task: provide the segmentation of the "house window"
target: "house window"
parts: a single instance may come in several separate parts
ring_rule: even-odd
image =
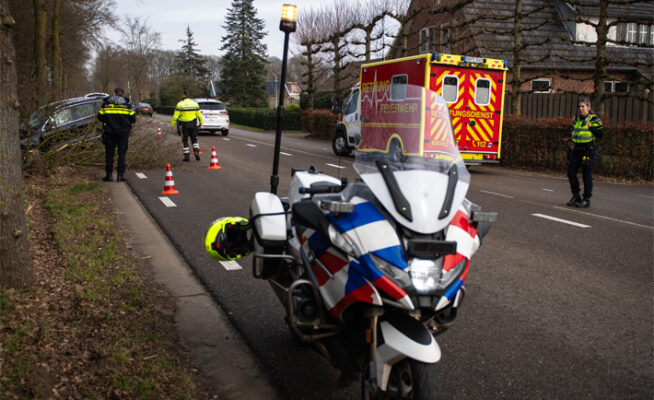
[[[605,81],[604,85],[605,91],[605,92],[610,93],[628,93],[629,91],[629,84],[624,82],[616,81]]]
[[[490,102],[491,87],[491,83],[489,79],[483,78],[477,78],[475,86],[475,102],[477,105],[484,106],[488,105]]]
[[[645,44],[647,43],[648,35],[648,28],[650,28],[646,25],[642,25],[642,24],[638,26],[639,31],[638,38],[638,43],[641,44]]]
[[[432,25],[431,27],[421,28],[419,36],[419,53],[428,53],[433,51],[433,45],[435,41],[435,29]]]
[[[440,30],[440,51],[443,52],[449,53],[451,51],[450,48],[449,42],[450,40],[451,32],[449,27],[442,27]]]
[[[458,99],[459,85],[459,78],[454,75],[447,75],[443,78],[442,91],[442,96],[444,100],[448,103],[456,103]]]
[[[408,75],[404,74],[402,75],[396,75],[392,77],[391,84],[391,100],[395,101],[402,100],[406,99],[406,88],[408,81]]]
[[[654,25],[650,25],[633,23],[618,23],[617,28],[617,40],[619,41],[637,44],[654,44]]]
[[[549,93],[551,89],[551,80],[549,79],[536,79],[531,81],[531,90],[536,93]]]

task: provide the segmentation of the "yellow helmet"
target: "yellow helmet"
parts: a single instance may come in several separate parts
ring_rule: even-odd
[[[252,246],[252,241],[248,234],[250,230],[250,225],[248,220],[242,217],[224,217],[213,221],[205,237],[205,247],[208,254],[212,257],[221,261],[234,260],[246,256],[251,252]]]

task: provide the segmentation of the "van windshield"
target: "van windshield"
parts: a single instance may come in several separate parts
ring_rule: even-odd
[[[214,102],[198,102],[199,105],[201,110],[224,110],[225,108],[223,104],[222,103]]]

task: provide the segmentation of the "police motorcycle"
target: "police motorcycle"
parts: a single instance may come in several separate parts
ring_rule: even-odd
[[[220,260],[236,259],[252,252],[254,277],[267,280],[286,311],[286,320],[292,333],[302,341],[311,344],[345,375],[360,379],[362,399],[431,399],[437,397],[436,363],[441,359],[441,352],[435,337],[451,325],[464,298],[470,257],[475,253],[497,214],[485,211],[465,198],[471,180],[455,143],[447,105],[437,93],[419,88],[413,90],[422,105],[432,105],[428,116],[413,115],[402,133],[382,138],[386,144],[376,145],[380,137],[373,131],[368,139],[365,124],[353,167],[361,178],[349,183],[315,170],[293,170],[288,198],[267,192],[258,192],[250,204],[250,218],[228,217],[215,220],[206,236],[205,246],[209,254]],[[437,144],[419,153],[393,151],[389,141],[400,138],[408,151],[411,143],[424,142],[425,134],[435,123],[442,127]]]

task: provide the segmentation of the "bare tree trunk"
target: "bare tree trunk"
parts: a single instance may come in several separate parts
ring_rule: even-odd
[[[604,85],[607,75],[607,67],[608,61],[607,59],[606,48],[608,32],[608,14],[609,0],[601,0],[599,4],[599,19],[596,28],[597,38],[596,47],[595,70],[593,75],[594,89],[592,105],[596,114],[601,116],[604,112]]]
[[[521,69],[522,59],[521,61],[522,51],[522,0],[516,0],[514,11],[514,22],[513,37],[514,41],[513,52],[512,81],[512,102],[511,106],[513,115],[521,115],[521,98],[522,94],[521,89]]]
[[[26,287],[31,285],[33,280],[33,268],[29,248],[24,209],[22,191],[21,155],[19,149],[18,123],[19,119],[19,104],[16,93],[17,85],[15,54],[10,34],[11,27],[16,23],[9,13],[8,0],[0,0],[0,160],[0,227],[0,287]]]
[[[35,93],[36,94],[35,98],[38,105],[43,103],[43,95],[47,77],[46,40],[47,18],[47,13],[44,0],[33,0],[35,17],[34,38],[34,59],[35,61],[34,72],[36,80]]]
[[[52,69],[52,92],[53,100],[61,97],[63,88],[62,63],[59,28],[59,21],[61,4],[61,0],[54,0],[53,5],[53,13],[50,39],[51,49],[51,60],[50,64]]]

